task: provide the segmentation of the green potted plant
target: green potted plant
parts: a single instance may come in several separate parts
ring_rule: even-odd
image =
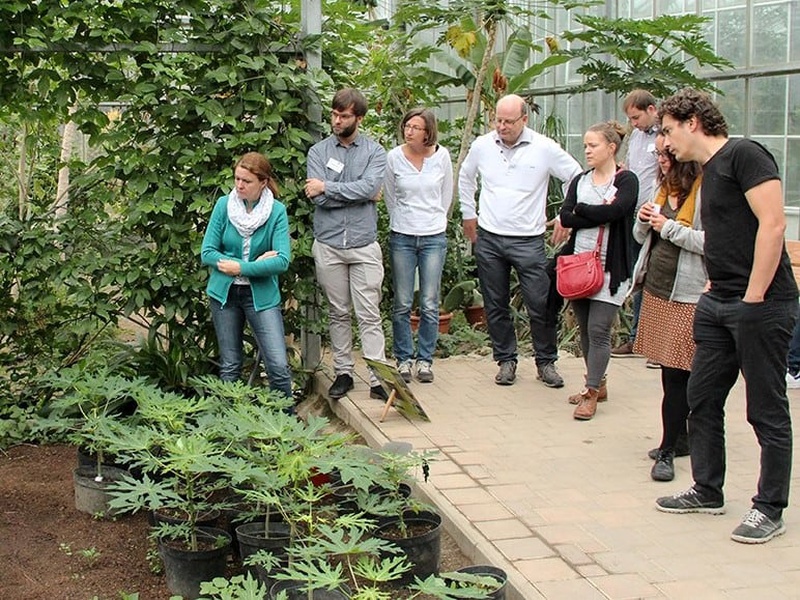
[[[78,447],[79,461],[73,475],[76,508],[80,511],[97,516],[115,516],[115,512],[109,505],[110,500],[109,487],[130,473],[118,465],[111,465],[113,441],[117,430],[131,417],[123,412],[131,404],[136,391],[145,386],[144,379],[129,379],[103,371],[85,372],[77,368],[63,370],[49,379],[49,385],[58,395],[46,408],[46,418],[39,423],[38,428],[61,435]],[[80,456],[87,457],[81,462]]]
[[[483,297],[481,293],[478,281],[474,278],[460,281],[453,286],[444,297],[442,304],[443,310],[450,312],[460,309],[464,312],[466,320],[473,326],[485,323],[485,315]]]
[[[219,434],[219,418],[225,405],[220,398],[204,396],[186,397],[150,386],[137,395],[138,408],[133,420],[123,428],[119,428],[113,441],[116,450],[127,457],[142,474],[142,478],[127,477],[113,486],[111,507],[124,512],[157,511],[172,518],[170,523],[158,518],[153,530],[164,565],[168,588],[174,593],[190,598],[198,598],[200,582],[224,575],[231,537],[225,530],[199,525],[206,514],[219,508],[217,498],[229,485],[224,476],[223,459],[230,443]]]
[[[400,580],[406,584],[415,577],[424,578],[439,572],[441,533],[441,518],[434,508],[406,495],[402,486],[412,480],[415,471],[421,471],[426,480],[429,472],[429,462],[435,455],[431,452],[414,452],[409,444],[388,444],[378,454],[377,462],[382,472],[377,484],[383,489],[382,493],[370,495],[371,502],[365,506],[365,510],[378,516],[378,526],[374,533],[375,537],[391,542],[403,551],[412,567]]]

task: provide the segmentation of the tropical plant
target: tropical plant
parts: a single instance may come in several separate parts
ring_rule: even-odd
[[[95,457],[95,477],[98,482],[104,479],[104,467],[109,459],[109,452],[115,453],[113,439],[118,431],[130,417],[122,418],[126,408],[128,416],[132,411],[131,406],[137,393],[144,387],[145,381],[140,378],[130,379],[103,371],[85,372],[77,368],[70,368],[48,378],[51,389],[58,395],[45,409],[45,418],[37,422],[36,428],[58,435],[65,435],[67,440]]]
[[[665,97],[685,86],[715,91],[713,83],[695,74],[689,67],[711,68],[719,70],[732,67],[731,62],[715,54],[703,28],[709,18],[692,14],[676,15],[665,14],[653,19],[639,19],[611,18],[589,15],[576,15],[575,19],[582,26],[582,30],[563,32],[563,39],[573,43],[569,49],[561,49],[555,54],[580,59],[580,65],[575,72],[584,76],[584,82],[571,88],[572,94],[595,90],[624,94],[636,88],[645,88],[658,97]]]

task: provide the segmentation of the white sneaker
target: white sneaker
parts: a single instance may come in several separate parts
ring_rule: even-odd
[[[786,377],[786,381],[787,389],[800,389],[800,372],[792,375],[791,371],[787,371]]]
[[[406,360],[399,363],[397,369],[404,381],[407,383],[411,382],[412,378],[412,363],[410,360]]]

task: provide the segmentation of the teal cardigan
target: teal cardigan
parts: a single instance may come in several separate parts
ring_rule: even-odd
[[[210,267],[210,275],[206,289],[209,296],[217,300],[224,306],[227,300],[229,290],[235,278],[224,274],[217,269],[217,262],[222,259],[238,260],[241,264],[241,274],[249,279],[256,311],[280,306],[281,302],[278,275],[287,271],[291,257],[291,249],[286,208],[281,202],[275,201],[269,218],[265,224],[255,231],[251,239],[250,256],[247,262],[242,260],[243,238],[228,218],[227,213],[228,195],[217,200],[203,239],[201,254],[202,263]],[[269,250],[277,251],[277,256],[261,260],[256,260],[258,256]]]

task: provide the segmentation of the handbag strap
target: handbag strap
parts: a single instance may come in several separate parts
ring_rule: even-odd
[[[599,230],[598,237],[594,251],[598,256],[601,254],[603,238],[604,234],[605,225],[600,225]]]

